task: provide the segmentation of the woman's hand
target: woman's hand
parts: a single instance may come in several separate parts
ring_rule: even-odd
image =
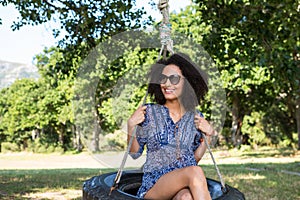
[[[134,112],[128,120],[127,123],[128,127],[127,144],[128,144],[132,136],[132,134],[136,125],[139,124],[145,120],[145,115],[147,106],[141,106]],[[139,151],[140,147],[140,146],[136,138],[135,138],[132,143],[130,149],[130,153],[136,153]]]
[[[213,136],[215,131],[214,132],[214,128],[210,124],[205,118],[200,116],[201,115],[196,114],[194,120],[195,125],[198,130],[202,131],[205,135],[209,136]]]
[[[129,127],[133,127],[138,124],[142,123],[145,119],[145,115],[147,106],[142,106],[138,108],[131,116],[128,120],[128,125]]]

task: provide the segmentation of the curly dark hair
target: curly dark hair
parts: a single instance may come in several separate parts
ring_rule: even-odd
[[[203,71],[194,63],[193,63],[188,55],[181,53],[176,53],[165,59],[161,59],[154,64],[151,68],[149,75],[150,82],[148,86],[148,92],[151,97],[153,97],[155,102],[161,105],[165,104],[166,100],[161,90],[159,78],[162,73],[163,69],[168,65],[173,64],[179,67],[185,79],[182,97],[182,101],[183,105],[186,110],[194,110],[195,108],[200,102],[208,91],[207,80],[207,74]]]

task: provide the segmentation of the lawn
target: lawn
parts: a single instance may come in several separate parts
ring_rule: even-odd
[[[239,152],[235,155],[237,160],[247,159],[251,160],[240,164],[220,164],[218,165],[224,180],[227,184],[237,188],[245,194],[247,200],[285,200],[296,199],[300,200],[300,192],[299,188],[300,182],[300,172],[299,151],[283,150],[271,150],[273,151]],[[77,168],[73,169],[48,169],[26,170],[0,170],[0,199],[6,200],[11,199],[53,199],[57,200],[62,199],[81,199],[82,193],[82,185],[84,181],[96,175],[116,170],[117,169],[106,169]],[[217,174],[213,165],[209,164],[202,165],[207,177],[218,180]],[[269,158],[278,156],[278,162],[270,162]],[[281,162],[284,157],[286,162]],[[256,158],[260,162],[255,162]],[[266,162],[261,161],[265,158]],[[285,158],[289,158],[287,162]]]

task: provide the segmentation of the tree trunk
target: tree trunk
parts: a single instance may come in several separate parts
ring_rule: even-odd
[[[296,112],[295,110],[296,120],[297,129],[298,139],[298,150],[300,150],[300,98],[297,98],[296,103]]]
[[[231,139],[234,146],[236,147],[240,146],[242,142],[241,127],[242,122],[240,118],[239,107],[239,100],[235,94],[233,98],[232,111],[232,126],[231,130],[232,134],[232,138]]]
[[[59,138],[59,142],[63,148],[64,146],[64,131],[65,133],[64,129],[65,131],[64,126],[65,125],[61,124],[58,129]]]
[[[94,120],[94,127],[93,134],[92,149],[93,147],[92,152],[95,152],[100,151],[99,144],[99,143],[100,127],[98,122],[98,118],[96,114],[95,113]]]
[[[78,152],[81,152],[83,147],[81,139],[81,133],[79,128],[76,128],[76,126],[72,124],[71,126],[72,132],[74,136],[73,142],[73,146],[75,147]]]

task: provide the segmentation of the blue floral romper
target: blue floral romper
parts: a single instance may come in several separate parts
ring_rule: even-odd
[[[140,124],[137,129],[136,136],[141,149],[136,153],[129,154],[135,159],[141,156],[144,150],[146,144],[147,156],[143,171],[144,173],[141,186],[138,191],[137,196],[142,199],[146,193],[157,181],[161,176],[171,171],[189,166],[196,166],[197,164],[194,155],[194,151],[200,146],[200,139],[202,136],[201,132],[195,128],[194,121],[194,117],[195,113],[191,111],[186,112],[178,122],[174,123],[169,114],[168,108],[164,106],[156,104],[147,104],[145,118],[144,122]],[[202,117],[203,115],[199,112]]]

